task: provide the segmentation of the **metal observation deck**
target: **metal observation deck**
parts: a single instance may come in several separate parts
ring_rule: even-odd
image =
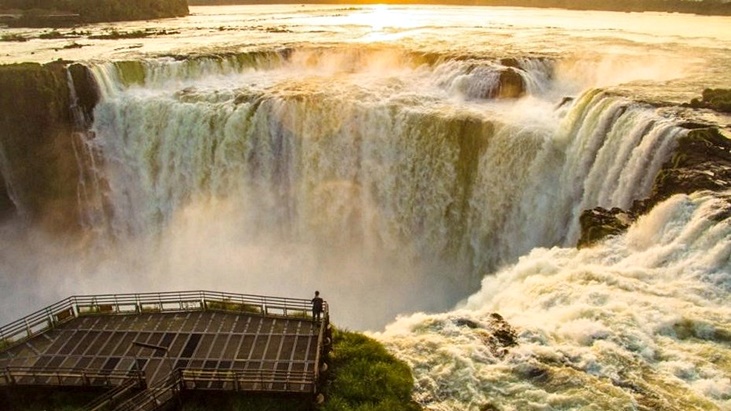
[[[201,291],[73,296],[0,328],[0,386],[10,390],[14,386],[103,387],[109,390],[86,408],[90,410],[156,410],[178,399],[182,390],[220,390],[246,392],[300,394],[314,397],[318,392],[318,383],[324,355],[329,347],[329,310],[325,303],[322,321],[313,322],[310,300]]]

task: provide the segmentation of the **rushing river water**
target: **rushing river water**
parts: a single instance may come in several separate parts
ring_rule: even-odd
[[[684,119],[729,122],[720,115],[678,107],[709,87],[731,88],[731,18],[657,13],[613,13],[509,8],[297,5],[289,6],[193,7],[187,18],[81,27],[74,38],[39,39],[42,30],[2,29],[3,33],[33,38],[25,43],[0,42],[0,62],[74,60],[87,66],[102,94],[89,129],[79,135],[80,154],[91,159],[77,190],[82,239],[58,238],[13,218],[0,228],[0,308],[6,321],[71,294],[196,289],[307,297],[317,288],[329,302],[336,324],[369,331],[413,367],[417,400],[430,410],[543,410],[554,409],[731,410],[731,225],[720,195],[673,196],[631,227],[629,233],[577,251],[580,211],[596,207],[627,207],[650,192],[654,176],[686,130],[677,125]],[[517,330],[518,345],[503,353],[489,349],[483,330],[497,312]],[[113,32],[148,31],[146,39],[101,40],[91,36]],[[520,76],[520,98],[502,95],[506,72]],[[12,189],[12,172],[1,168],[7,186]]]

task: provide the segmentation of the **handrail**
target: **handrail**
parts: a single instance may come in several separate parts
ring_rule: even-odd
[[[289,385],[299,385],[307,387],[304,391],[313,392],[316,380],[313,376],[311,372],[303,371],[277,370],[223,370],[195,369],[180,369],[181,382],[184,388],[192,387],[200,390],[200,383],[216,382],[231,383],[232,390],[239,391],[252,391],[244,388],[247,384],[258,384],[260,388],[254,391],[288,391]],[[281,384],[281,389],[275,388]],[[268,389],[264,388],[267,385]]]
[[[97,411],[107,409],[117,401],[125,396],[132,390],[138,388],[145,388],[145,383],[144,379],[133,378],[129,378],[124,381],[118,386],[98,397],[86,405],[83,409],[89,411]]]
[[[163,408],[169,402],[179,398],[181,385],[181,372],[177,369],[170,374],[168,378],[161,380],[154,384],[148,387],[143,391],[122,403],[114,408],[115,411],[152,411]]]
[[[3,377],[0,381],[0,385],[18,384],[23,385],[36,385],[39,378],[40,379],[56,378],[56,384],[50,384],[46,383],[43,385],[86,386],[109,386],[132,378],[142,382],[144,379],[139,372],[128,371],[76,368],[47,368],[25,367],[6,367],[3,371]],[[32,383],[26,383],[23,379],[32,377]]]
[[[0,351],[4,350],[21,343],[35,335],[49,330],[69,320],[86,315],[109,314],[137,314],[145,312],[181,312],[214,310],[257,313],[268,316],[299,317],[306,317],[311,309],[311,300],[200,290],[198,291],[184,291],[118,294],[80,295],[69,297],[4,326],[0,328]]]

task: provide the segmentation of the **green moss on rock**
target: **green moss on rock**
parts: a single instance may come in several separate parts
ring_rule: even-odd
[[[706,108],[722,112],[731,113],[731,90],[727,89],[705,89],[702,93],[701,99],[695,99],[691,100],[690,104],[686,105],[695,108]]]

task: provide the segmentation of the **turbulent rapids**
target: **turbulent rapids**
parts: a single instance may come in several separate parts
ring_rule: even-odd
[[[379,33],[395,42],[315,44],[298,40],[299,30],[340,32],[326,23],[358,12],[338,10],[336,14],[289,26],[291,42],[274,46],[256,36],[260,44],[244,52],[234,47],[89,59],[61,68],[73,119],[67,150],[79,178],[65,179],[67,172],[48,171],[74,194],[67,208],[54,191],[53,204],[39,205],[16,149],[0,141],[0,165],[8,204],[0,236],[5,246],[0,251],[3,309],[12,314],[28,312],[14,307],[30,295],[53,301],[72,293],[198,288],[262,294],[308,295],[321,289],[343,326],[383,331],[373,334],[413,367],[416,399],[429,410],[628,409],[728,409],[731,405],[731,313],[727,303],[731,289],[729,194],[708,192],[670,197],[632,224],[627,233],[578,250],[581,213],[596,207],[629,209],[653,193],[656,178],[690,129],[674,105],[659,100],[665,95],[684,95],[683,86],[661,86],[685,74],[688,83],[707,78],[692,63],[701,55],[727,62],[723,48],[701,38],[688,39],[701,51],[681,59],[673,55],[675,37],[647,42],[667,54],[641,65],[614,49],[610,57],[567,55],[505,46],[523,32],[497,25],[491,43],[473,51],[456,39],[454,47],[437,42],[429,27],[408,27],[438,45],[437,50],[399,40],[399,30]],[[515,343],[495,348],[493,331],[498,317],[514,332]],[[71,218],[77,227],[58,234],[44,229],[44,221]],[[644,35],[624,28],[644,48]],[[443,28],[459,34],[480,26]],[[542,47],[557,33],[549,26]],[[450,9],[449,21],[468,9]],[[23,119],[22,113],[3,113],[10,118]],[[596,79],[607,68],[613,76]]]

